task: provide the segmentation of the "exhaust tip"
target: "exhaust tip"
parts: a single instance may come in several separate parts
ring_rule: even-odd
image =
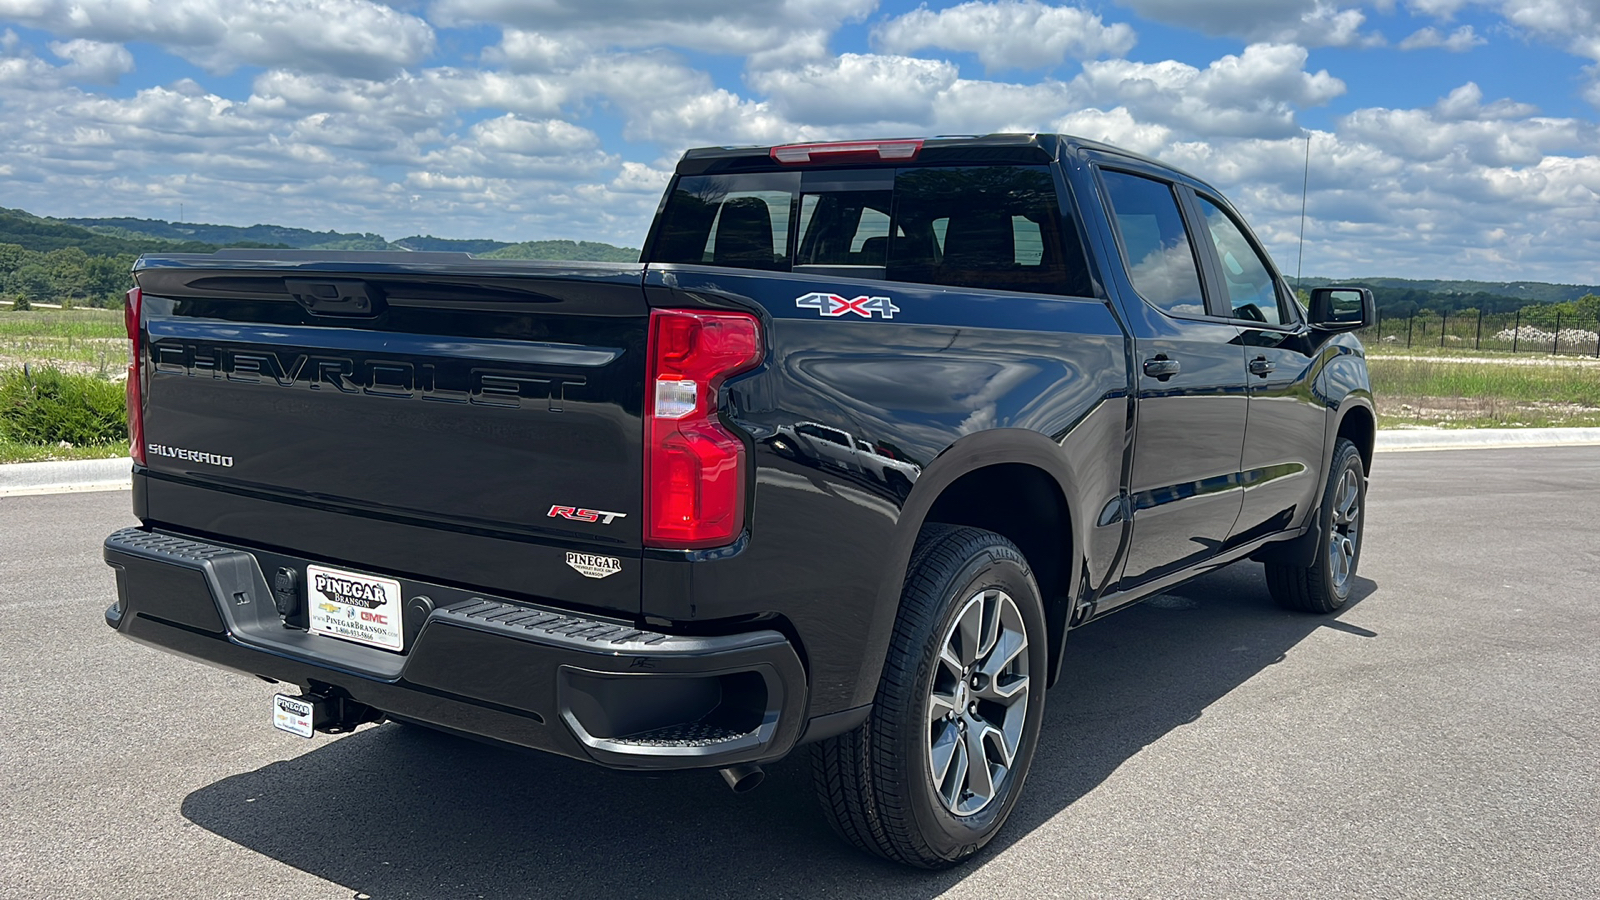
[[[723,779],[732,791],[737,794],[742,794],[753,790],[765,780],[765,771],[758,765],[744,764],[722,768],[718,770]]]

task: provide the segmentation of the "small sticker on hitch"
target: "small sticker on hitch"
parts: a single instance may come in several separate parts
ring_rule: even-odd
[[[316,703],[313,699],[277,694],[273,700],[273,726],[279,729],[308,739],[313,737],[318,712]]]

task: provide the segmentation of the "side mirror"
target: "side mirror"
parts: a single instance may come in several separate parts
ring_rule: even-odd
[[[1313,327],[1329,331],[1354,331],[1368,326],[1376,320],[1375,301],[1372,291],[1365,288],[1341,287],[1320,287],[1312,289],[1310,296],[1310,319]]]

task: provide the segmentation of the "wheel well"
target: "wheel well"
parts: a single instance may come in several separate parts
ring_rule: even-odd
[[[1375,439],[1375,422],[1371,411],[1363,406],[1355,406],[1341,419],[1337,436],[1351,440],[1357,448],[1362,458],[1364,470],[1370,473]]]
[[[1013,542],[1026,558],[1040,589],[1049,622],[1052,680],[1070,605],[1071,537],[1070,514],[1060,486],[1053,477],[1040,468],[1024,464],[999,464],[968,472],[943,490],[923,521],[980,528],[1000,534]]]

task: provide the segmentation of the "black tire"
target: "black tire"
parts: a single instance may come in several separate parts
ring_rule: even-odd
[[[1313,561],[1307,567],[1268,562],[1265,567],[1269,590],[1276,601],[1287,609],[1315,613],[1331,613],[1343,608],[1349,599],[1361,553],[1367,483],[1362,458],[1356,446],[1348,439],[1340,438],[1337,443],[1319,511],[1319,540]],[[1354,487],[1354,517],[1349,517],[1340,507],[1349,502],[1348,493],[1340,491],[1348,476]],[[1335,541],[1349,541],[1349,547],[1342,551],[1335,545]],[[1338,563],[1341,551],[1348,567]]]
[[[1048,638],[1040,592],[1022,553],[1006,538],[977,528],[931,525],[920,534],[910,561],[898,616],[870,717],[855,730],[813,745],[813,780],[826,817],[841,837],[862,849],[901,863],[927,868],[944,868],[970,857],[992,840],[1014,808],[1031,763],[1042,722],[1048,666]],[[962,675],[939,655],[950,641],[964,642],[956,621],[977,602],[981,621],[990,608],[1001,610],[976,643],[980,648],[994,632],[1003,636]],[[1009,740],[999,731],[983,731],[981,723],[1010,722],[1015,711],[1021,711],[1020,729],[1009,767],[991,768],[987,754],[979,759],[990,793],[967,792],[962,774],[970,771],[974,741],[983,753],[1005,754]],[[1024,634],[1027,648],[990,681],[984,667],[1001,667],[1003,642]],[[944,793],[956,797],[954,810],[934,781],[934,755],[949,747]],[[932,698],[936,686],[965,710],[970,699],[972,717],[954,712],[934,718],[935,710],[948,707]],[[980,690],[1013,691],[1026,671],[1026,694],[1004,702],[986,700]],[[980,808],[958,813],[962,803],[972,806],[987,795]],[[953,736],[949,742],[935,741],[935,735]]]

